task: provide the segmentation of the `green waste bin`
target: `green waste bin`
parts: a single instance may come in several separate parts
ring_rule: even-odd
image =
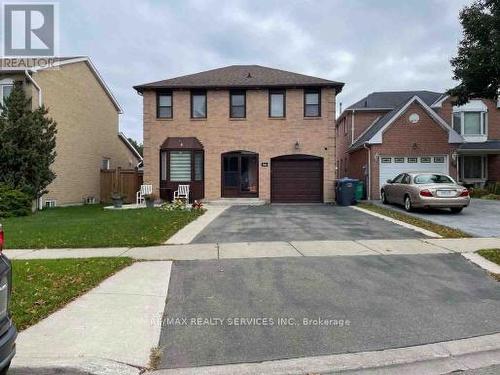
[[[364,182],[362,181],[358,181],[357,185],[356,183],[355,193],[355,197],[356,201],[358,201],[363,200],[364,196]]]

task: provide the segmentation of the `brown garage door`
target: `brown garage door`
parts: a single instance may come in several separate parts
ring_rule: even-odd
[[[271,201],[278,203],[310,203],[323,202],[323,159],[311,156],[303,155],[290,155],[271,159]]]

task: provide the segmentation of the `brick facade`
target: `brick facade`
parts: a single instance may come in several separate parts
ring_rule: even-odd
[[[43,102],[49,110],[49,114],[57,123],[56,148],[57,157],[51,168],[56,174],[56,178],[48,187],[48,193],[43,196],[43,200],[52,199],[57,200],[57,205],[80,204],[87,197],[95,197],[98,202],[100,198],[100,174],[101,162],[104,157],[110,159],[110,167],[134,168],[139,161],[118,137],[119,119],[118,111],[87,64],[82,61],[61,66],[57,69],[41,70],[33,74],[33,78],[41,88],[43,96]],[[38,106],[38,92],[32,84],[24,83],[26,91],[32,98],[33,107]],[[18,81],[20,77],[26,82],[23,76],[1,75]]]
[[[259,199],[270,201],[270,180],[271,158],[283,155],[306,154],[324,158],[324,180],[323,184],[324,201],[328,202],[334,200],[335,160],[335,90],[331,88],[323,88],[321,94],[321,118],[305,118],[303,110],[304,94],[303,89],[286,89],[286,119],[268,118],[268,90],[260,89],[248,89],[246,96],[246,119],[230,119],[229,114],[229,90],[207,90],[207,119],[190,119],[190,90],[173,90],[173,119],[156,119],[156,91],[147,89],[143,93],[144,115],[144,181],[153,184],[155,191],[159,194],[159,158],[160,146],[167,137],[195,137],[204,145],[205,161],[204,167],[205,175],[205,199],[212,200],[221,198],[221,154],[231,151],[251,151],[259,154]],[[300,148],[294,147],[297,141]],[[268,162],[267,166],[261,165]]]
[[[383,135],[383,145],[371,145],[371,174],[372,178],[371,185],[371,192],[372,198],[379,198],[380,194],[379,177],[379,162],[375,157],[384,155],[393,156],[407,156],[448,155],[449,165],[449,174],[455,178],[457,177],[456,166],[452,160],[451,155],[458,145],[448,143],[448,132],[444,129],[422,108],[420,104],[414,103],[408,107],[406,111],[387,128]],[[408,116],[413,113],[417,113],[420,118],[419,122],[415,124],[409,123]]]

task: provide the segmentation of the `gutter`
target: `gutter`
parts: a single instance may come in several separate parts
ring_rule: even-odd
[[[367,142],[363,144],[364,149],[367,149],[368,151],[368,167],[367,165],[368,171],[368,185],[367,190],[368,188],[367,199],[370,200],[371,200],[371,151],[370,147],[367,146]]]
[[[24,70],[26,78],[34,85],[38,92],[38,106],[41,107],[43,103],[42,100],[42,91],[40,87],[37,83],[31,76],[28,72],[28,70]]]

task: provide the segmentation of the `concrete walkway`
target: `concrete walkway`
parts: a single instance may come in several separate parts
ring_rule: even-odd
[[[163,262],[142,262],[136,263],[112,276],[84,295],[35,325],[21,332],[17,339],[17,354],[14,358],[12,366],[16,368],[50,367],[79,368],[93,373],[124,374],[138,373],[138,369],[147,368],[151,349],[157,346],[162,326],[156,322],[161,321],[168,289],[171,267],[171,262]]]
[[[288,257],[293,256],[330,256],[363,255],[415,254],[462,253],[471,253],[480,249],[491,248],[500,248],[500,238],[464,238],[462,239],[407,239],[383,240],[331,241],[292,241],[225,243],[173,245],[164,245],[147,247],[125,248],[66,249],[18,250],[4,250],[5,254],[11,259],[45,259],[68,258],[110,257],[118,256],[144,260],[200,260],[224,258]]]

